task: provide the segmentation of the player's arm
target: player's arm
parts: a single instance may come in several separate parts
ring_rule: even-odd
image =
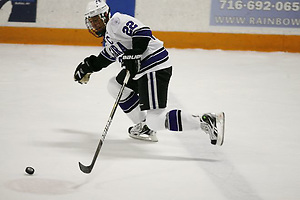
[[[134,54],[137,55],[143,54],[146,50],[148,46],[150,39],[151,38],[141,37],[134,37],[132,41],[133,46],[132,50],[129,50],[125,52],[126,54],[129,53],[129,52]]]
[[[79,64],[76,69],[74,75],[74,80],[81,84],[83,83],[87,84],[87,83],[89,80],[90,76],[93,72],[97,72],[111,64],[113,61],[110,60],[106,58],[103,54],[99,54],[98,56],[92,55],[84,59],[84,61]]]

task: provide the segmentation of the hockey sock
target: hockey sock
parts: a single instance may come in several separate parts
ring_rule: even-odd
[[[165,125],[165,126],[168,130],[175,131],[191,130],[195,130],[200,128],[200,124],[199,119],[194,117],[190,114],[182,112],[181,110],[176,109],[170,111],[166,114]]]
[[[146,119],[146,112],[140,110],[139,103],[139,98],[137,94],[131,89],[125,86],[119,105],[131,120],[132,122],[136,124]],[[121,86],[118,82],[117,82],[115,77],[114,77],[110,79],[110,80],[107,87],[109,92],[113,98],[116,98],[119,90],[120,90]]]
[[[125,113],[130,113],[133,109],[137,107],[139,103],[139,99],[138,95],[134,92],[131,92],[127,98],[123,100],[120,100],[119,105]]]
[[[183,130],[182,125],[181,114],[181,110],[172,110],[168,112],[166,116],[165,123],[165,127],[168,129],[172,131],[181,131]]]
[[[166,110],[164,108],[162,109],[158,109],[148,110],[147,112],[147,116],[146,123],[150,129],[155,130],[163,130],[165,129],[165,125],[164,123],[166,114]]]
[[[126,113],[129,118],[130,118],[132,122],[136,124],[146,119],[146,113],[140,110],[139,103],[139,99],[138,95],[134,92],[133,92],[125,99],[120,101],[119,105],[124,112],[125,113]]]

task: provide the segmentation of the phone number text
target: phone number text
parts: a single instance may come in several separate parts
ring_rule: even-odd
[[[283,1],[279,1],[275,3],[273,3],[269,1],[259,1],[261,0],[256,1],[252,0],[247,2],[240,0],[219,0],[220,4],[220,9],[225,10],[223,9],[232,10],[239,10],[246,9],[252,11],[252,10],[263,11],[269,11],[273,10],[280,11],[287,11],[298,12],[300,9],[300,2],[287,1],[281,2]]]

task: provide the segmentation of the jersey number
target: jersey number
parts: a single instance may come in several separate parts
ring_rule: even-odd
[[[134,29],[138,27],[139,26],[132,21],[128,21],[124,27],[123,26],[122,32],[130,36],[132,36],[133,32]]]

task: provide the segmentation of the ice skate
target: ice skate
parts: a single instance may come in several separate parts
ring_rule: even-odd
[[[212,113],[208,113],[204,114],[200,117],[198,116],[200,119],[200,124],[201,128],[205,133],[209,134],[212,146],[213,145],[219,145],[219,146],[223,145],[224,139],[225,118],[225,116],[224,112],[223,112],[216,114]]]
[[[128,129],[129,136],[135,139],[144,140],[146,141],[157,142],[158,140],[156,136],[156,132],[150,129],[149,128],[144,122],[142,122],[133,126]]]

